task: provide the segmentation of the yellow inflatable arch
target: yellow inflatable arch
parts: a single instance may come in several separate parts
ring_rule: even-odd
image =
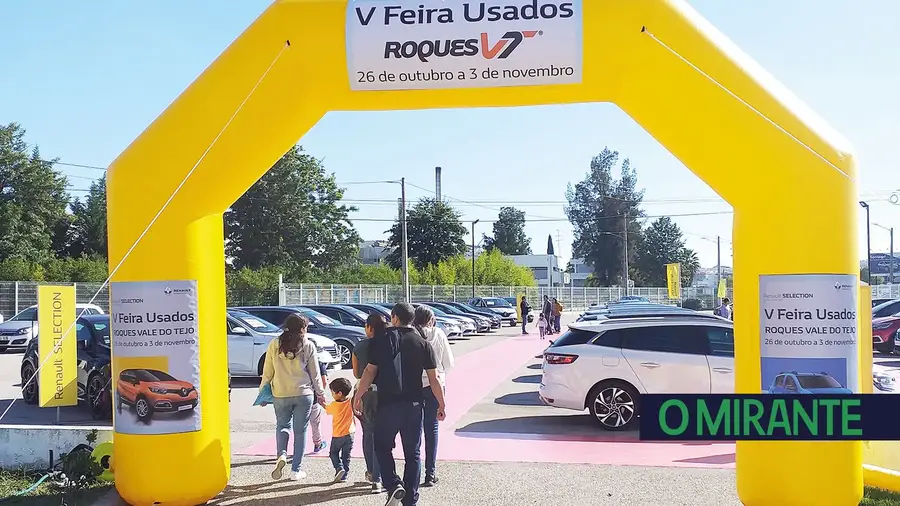
[[[113,282],[196,280],[199,339],[200,423],[198,431],[166,434],[115,433],[116,486],[125,500],[134,505],[195,505],[216,496],[229,481],[230,455],[226,360],[222,213],[327,112],[521,106],[609,101],[620,107],[734,207],[736,330],[736,389],[742,393],[760,393],[760,275],[824,273],[856,277],[856,170],[850,146],[685,3],[678,0],[518,0],[463,3],[458,0],[397,1],[412,14],[372,0],[278,0],[242,34],[115,160],[108,172],[109,253],[111,267],[127,256]],[[746,505],[857,505],[862,495],[862,443],[744,442],[737,445],[737,487]],[[435,9],[429,25],[417,6],[452,9],[452,22]],[[146,234],[142,233],[166,205]]]

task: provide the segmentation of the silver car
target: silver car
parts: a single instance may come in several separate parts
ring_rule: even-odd
[[[271,340],[278,338],[281,333],[281,329],[267,321],[242,311],[229,310],[227,316],[227,335],[229,370],[230,375],[236,377],[261,376],[266,352]],[[316,345],[318,362],[325,364],[329,369],[339,368],[341,363],[340,356],[335,342],[323,336],[307,333],[307,338]]]
[[[4,352],[9,349],[18,349],[23,350],[27,347],[28,343],[38,332],[38,305],[33,305],[23,310],[5,322],[0,324],[0,353]],[[76,304],[76,317],[103,314],[105,314],[101,307],[91,304]]]

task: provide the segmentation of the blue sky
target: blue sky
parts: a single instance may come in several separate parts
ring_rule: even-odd
[[[513,202],[532,219],[564,218],[563,203],[566,184],[582,180],[592,157],[607,145],[631,159],[645,190],[648,215],[674,215],[705,267],[716,263],[715,236],[723,236],[723,264],[730,264],[731,218],[728,205],[623,113],[608,103],[534,108],[330,114],[299,141],[343,182],[406,177],[410,183],[430,190],[434,189],[433,166],[443,166],[443,192],[464,214],[464,220],[494,220],[503,202]],[[154,2],[6,0],[0,4],[0,33],[5,34],[0,85],[0,123],[19,122],[28,129],[27,141],[39,145],[44,156],[75,164],[106,166],[270,3],[266,1],[158,0]],[[900,227],[900,207],[886,202],[889,194],[900,187],[900,156],[895,148],[900,125],[900,47],[894,32],[900,17],[900,2],[885,0],[696,0],[689,3],[853,142],[859,156],[862,195],[871,202],[874,223]],[[564,261],[571,255],[571,229],[566,221],[527,223],[534,251],[542,253],[550,233]],[[350,185],[346,194],[347,199],[393,199],[399,196],[396,185]],[[358,217],[389,220],[396,215],[394,203],[359,203]],[[69,176],[75,196],[101,173],[97,170],[59,166]],[[380,239],[390,223],[357,222],[363,238]],[[889,233],[873,226],[873,251],[887,251]],[[409,187],[410,199],[431,195],[427,190]],[[861,259],[866,254],[863,226],[859,240]],[[488,131],[497,122],[511,126],[502,132]],[[479,224],[477,236],[489,231],[490,224]],[[724,214],[697,216],[676,215],[713,212]]]

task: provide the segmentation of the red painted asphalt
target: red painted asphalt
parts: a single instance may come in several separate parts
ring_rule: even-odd
[[[472,408],[544,349],[548,343],[531,336],[517,336],[466,354],[457,358],[455,367],[447,375],[447,419],[441,423],[439,460],[454,461],[531,462],[681,467],[734,468],[734,443],[659,443],[638,441],[636,433],[619,434],[598,431],[596,436],[579,436],[539,433],[532,434],[471,432],[455,430],[453,426]],[[236,452],[241,455],[270,456],[275,454],[275,435],[266,440]],[[326,441],[330,440],[330,417],[322,416],[322,434]],[[360,438],[351,453],[356,457],[362,457]],[[310,449],[313,445],[308,440],[306,448]],[[399,443],[396,454],[401,455]],[[319,455],[327,456],[327,449]]]

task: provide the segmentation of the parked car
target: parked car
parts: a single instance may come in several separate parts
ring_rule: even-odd
[[[883,354],[889,354],[893,353],[897,346],[900,345],[900,314],[872,319],[872,326],[873,349]]]
[[[515,310],[518,306],[519,302],[517,297],[505,297],[502,299],[506,300]],[[529,323],[533,322],[534,316],[529,312],[527,316]],[[517,323],[521,323],[520,318]]]
[[[589,310],[581,314],[576,322],[598,320],[612,318],[617,318],[643,316],[676,316],[681,315],[702,317],[719,318],[711,314],[701,313],[690,309],[667,305],[647,303],[628,303],[630,304],[614,305],[606,309],[595,309]]]
[[[885,367],[877,364],[873,364],[873,393],[878,393],[882,394],[887,393],[896,393],[896,378],[892,372],[892,371]]]
[[[872,301],[872,305],[873,309],[876,306],[889,302],[893,301],[895,299],[889,298],[873,298]]]
[[[77,368],[77,389],[79,401],[86,403],[95,419],[109,419],[112,413],[111,376],[110,365],[111,361],[109,315],[91,315],[78,318],[75,324]],[[23,400],[28,404],[39,404],[39,389],[38,378],[34,376],[40,365],[38,339],[32,339],[27,344],[20,368],[20,374]]]
[[[228,368],[230,376],[245,377],[261,376],[269,343],[273,339],[277,339],[282,331],[279,327],[247,312],[238,310],[228,310],[226,319],[228,354],[229,364]],[[336,368],[341,366],[340,356],[336,344],[324,336],[308,333],[307,337],[316,347],[318,361],[325,364],[329,368]]]
[[[25,349],[33,336],[37,336],[38,326],[38,305],[33,305],[23,310],[5,322],[0,324],[0,354],[9,349]],[[91,304],[76,304],[76,317],[80,316],[99,315],[105,314],[103,309],[98,306]]]
[[[499,329],[501,326],[503,321],[500,315],[493,311],[483,308],[477,308],[462,302],[448,301],[443,301],[440,303],[454,307],[466,313],[477,314],[489,318],[491,322],[492,329]]]
[[[440,313],[446,314],[449,317],[462,317],[474,321],[477,332],[482,333],[490,332],[492,328],[492,321],[484,316],[466,313],[454,307],[436,302],[423,302],[422,304],[432,308],[436,316]]]
[[[627,295],[619,298],[617,302],[612,302],[612,304],[620,303],[650,303],[651,301],[646,297],[631,295]]]
[[[463,335],[475,333],[477,330],[477,326],[475,320],[465,317],[450,315],[432,307],[436,319],[439,317],[452,322],[459,326]],[[393,307],[394,303],[383,303],[382,306],[389,309]],[[420,303],[412,303],[413,307],[417,307]]]
[[[895,299],[883,303],[873,307],[872,314],[873,319],[900,314],[900,299]]]
[[[187,381],[177,379],[165,372],[153,369],[126,369],[120,372],[116,388],[116,410],[120,413],[127,408],[133,408],[139,420],[148,424],[157,413],[174,413],[194,410],[199,403],[198,392],[195,386]]]
[[[624,318],[575,323],[546,349],[543,356],[540,397],[546,405],[580,411],[587,409],[603,429],[622,430],[632,427],[640,413],[640,395],[646,393],[665,393],[729,394],[734,392],[734,339],[732,322],[719,318],[680,315],[674,316]]]
[[[319,304],[311,305],[307,304],[302,306],[322,314],[344,325],[364,328],[366,319],[368,314],[358,309],[347,305],[333,304]]]
[[[496,313],[501,316],[502,321],[509,323],[509,326],[515,326],[518,322],[518,318],[516,310],[511,304],[504,299],[499,297],[478,297],[469,300],[469,305],[488,309]]]
[[[311,334],[324,336],[332,340],[336,345],[342,368],[346,369],[352,367],[351,359],[353,350],[358,343],[365,338],[365,332],[362,328],[343,325],[332,319],[322,314],[302,306],[254,306],[234,308],[242,310],[272,323],[282,328],[289,314],[299,314],[307,318],[309,322],[308,330]]]
[[[391,316],[391,310],[380,304],[354,303],[347,305],[362,311],[368,315],[377,314],[383,317],[386,322],[390,322]],[[463,332],[457,321],[435,315],[435,325],[439,328],[450,338],[461,336]]]
[[[853,394],[851,390],[841,385],[835,378],[824,372],[818,373],[790,371],[792,372],[783,372],[777,375],[768,389],[768,393],[773,394]]]

